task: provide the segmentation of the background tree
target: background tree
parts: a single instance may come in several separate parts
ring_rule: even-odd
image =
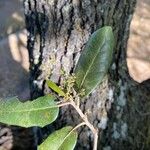
[[[148,149],[150,142],[148,135],[150,132],[148,125],[150,120],[146,112],[149,110],[148,91],[149,86],[147,82],[140,85],[133,81],[129,76],[126,64],[126,49],[129,32],[129,28],[135,6],[135,0],[104,0],[85,0],[81,1],[77,0],[53,0],[49,1],[41,0],[24,0],[26,23],[28,32],[28,46],[30,61],[30,75],[31,93],[32,99],[50,92],[45,83],[45,79],[49,78],[58,84],[62,82],[61,72],[63,71],[67,74],[72,73],[82,50],[90,35],[97,29],[108,24],[113,27],[116,43],[114,58],[113,63],[108,75],[105,79],[102,85],[97,88],[86,100],[81,103],[83,111],[87,113],[91,122],[100,129],[99,148],[120,150],[129,149]],[[67,124],[74,125],[80,121],[78,116],[74,110],[70,107],[66,107],[61,110],[61,115],[57,121],[51,126],[47,128],[46,132],[48,132],[61,127]],[[77,149],[91,149],[93,139],[88,129],[83,127],[80,131]],[[92,113],[88,113],[89,109]]]

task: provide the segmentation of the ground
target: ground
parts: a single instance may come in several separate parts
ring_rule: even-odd
[[[26,40],[27,42],[26,33],[24,20],[23,7],[23,3],[18,0],[9,0],[5,1],[0,1],[0,19],[1,17],[0,26],[0,98],[3,97],[18,96],[22,99],[28,99],[29,97],[29,82],[28,84],[29,76],[29,70],[28,53],[26,47]]]
[[[150,78],[150,27],[149,29],[150,21],[150,0],[138,0],[137,6],[131,25],[131,30],[130,37],[128,42],[127,59],[128,66],[130,75],[134,79],[139,82],[141,82]]]

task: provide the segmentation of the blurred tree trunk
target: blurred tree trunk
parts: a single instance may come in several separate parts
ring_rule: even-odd
[[[143,149],[147,149],[149,145],[149,140],[147,137],[150,132],[148,127],[149,117],[146,113],[149,109],[148,94],[148,86],[144,83],[140,85],[134,82],[129,76],[126,64],[126,50],[129,33],[129,28],[135,6],[135,0],[81,0],[48,0],[50,1],[42,0],[24,0],[26,22],[28,33],[28,46],[30,61],[30,73],[31,93],[32,99],[50,92],[44,81],[48,78],[59,84],[62,80],[60,70],[64,70],[68,74],[72,73],[78,59],[82,50],[90,35],[97,29],[108,24],[113,27],[116,43],[114,59],[112,67],[111,67],[108,75],[105,79],[102,85],[99,86],[87,99],[82,102],[81,106],[84,112],[92,111],[88,115],[91,122],[99,128],[99,149],[111,150]],[[53,130],[61,127],[67,124],[75,126],[80,121],[81,121],[75,111],[71,107],[66,107],[61,110],[61,115],[55,123],[46,129],[44,129],[47,133]],[[80,131],[77,149],[92,149],[93,142],[93,138],[88,128],[82,128]]]

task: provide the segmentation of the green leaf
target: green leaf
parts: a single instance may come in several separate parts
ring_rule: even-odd
[[[38,150],[73,150],[76,144],[77,138],[77,133],[76,131],[72,131],[72,127],[68,126],[66,127],[65,127],[61,129],[56,131],[49,136],[38,148]]]
[[[56,92],[61,96],[65,96],[65,94],[61,88],[59,87],[53,82],[49,80],[46,80],[46,82],[49,88],[50,88]]]
[[[107,73],[109,68],[110,67],[113,56],[114,40],[112,29],[111,27],[107,26],[100,29],[93,33],[87,44],[82,52],[76,67],[75,69],[76,83],[76,88],[77,92],[81,92],[81,88],[85,90],[85,96],[91,93],[96,87],[96,86],[102,82],[102,80]]]
[[[21,102],[16,98],[12,98],[8,100],[1,100],[0,103],[0,122],[12,125],[16,125],[24,127],[28,127],[35,126],[43,127],[51,123],[56,119],[58,115],[59,109],[54,100],[56,99],[52,96],[48,95],[46,96],[40,97],[33,101],[28,101],[23,103]]]

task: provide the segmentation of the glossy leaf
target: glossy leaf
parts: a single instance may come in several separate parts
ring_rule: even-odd
[[[80,89],[85,89],[85,96],[92,92],[95,88],[96,86],[102,82],[102,80],[107,73],[111,63],[113,55],[114,42],[113,31],[112,33],[112,28],[108,26],[107,26],[98,30],[92,34],[92,35],[80,56],[79,60],[75,69],[76,83],[76,88],[79,93],[82,90]]]
[[[52,96],[49,95],[47,96],[40,97],[33,101],[28,101],[23,103],[18,100],[17,98],[13,98],[6,100],[0,101],[0,122],[12,125],[16,125],[24,127],[38,126],[43,127],[51,123],[56,119],[58,115],[59,109],[54,100],[56,99]]]
[[[46,80],[46,82],[49,88],[50,88],[56,92],[61,96],[65,96],[65,94],[61,88],[59,87],[53,82],[49,80]]]
[[[49,136],[38,148],[38,150],[73,150],[76,144],[77,138],[77,133],[76,131],[72,131],[72,127],[68,126],[56,131]]]

